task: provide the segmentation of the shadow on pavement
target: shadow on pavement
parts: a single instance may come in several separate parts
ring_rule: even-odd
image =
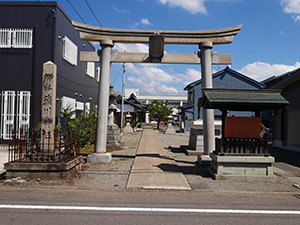
[[[210,175],[205,168],[203,168],[195,166],[180,166],[172,164],[161,164],[157,166],[163,171],[166,172],[181,172],[185,175],[191,174],[192,175],[198,175],[204,178],[210,178],[212,179]]]
[[[300,167],[300,152],[293,151],[286,149],[285,149],[278,147],[273,146],[269,146],[269,151],[270,155],[274,157],[276,162],[282,162],[298,167]]]

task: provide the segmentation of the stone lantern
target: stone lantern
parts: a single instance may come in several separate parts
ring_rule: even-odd
[[[133,129],[132,129],[130,124],[132,117],[130,114],[127,114],[125,117],[126,122],[125,133],[133,133]]]
[[[114,87],[111,83],[110,87],[110,91],[109,104],[110,102],[108,118],[107,131],[107,146],[119,146],[124,144],[124,142],[119,134],[118,126],[114,123],[114,114],[117,110],[117,107],[115,103],[115,100],[117,96],[113,88]]]
[[[172,125],[173,117],[174,116],[170,115],[166,118],[168,119],[168,123],[167,128],[165,132],[165,133],[170,134],[174,134],[175,132],[175,131]]]

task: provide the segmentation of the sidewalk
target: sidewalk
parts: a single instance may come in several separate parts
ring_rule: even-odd
[[[157,131],[150,129],[144,129],[140,142],[134,163],[133,167],[130,174],[128,183],[127,188],[133,188],[156,189],[168,189],[187,190],[191,190],[190,186],[169,152],[164,146],[162,142],[157,135]]]

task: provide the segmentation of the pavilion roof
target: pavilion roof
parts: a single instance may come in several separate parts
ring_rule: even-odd
[[[201,106],[207,109],[218,109],[223,110],[246,111],[261,111],[273,109],[279,109],[289,104],[289,103],[281,94],[281,90],[262,89],[258,90],[253,90],[231,89],[203,89],[203,96],[201,102]]]

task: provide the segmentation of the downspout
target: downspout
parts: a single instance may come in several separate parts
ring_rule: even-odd
[[[30,100],[31,98],[30,109],[31,114],[30,117],[30,128],[33,129],[35,124],[34,125],[35,112],[34,108],[35,104],[35,91],[36,65],[36,38],[37,26],[35,25],[33,29],[32,46],[32,66],[31,81],[30,95],[31,94]]]
[[[52,9],[51,13],[53,14],[50,16],[54,17],[52,19],[52,34],[51,49],[51,60],[54,64],[55,62],[55,43],[56,31],[55,33],[56,29],[55,31],[56,25],[56,13],[55,9]]]

